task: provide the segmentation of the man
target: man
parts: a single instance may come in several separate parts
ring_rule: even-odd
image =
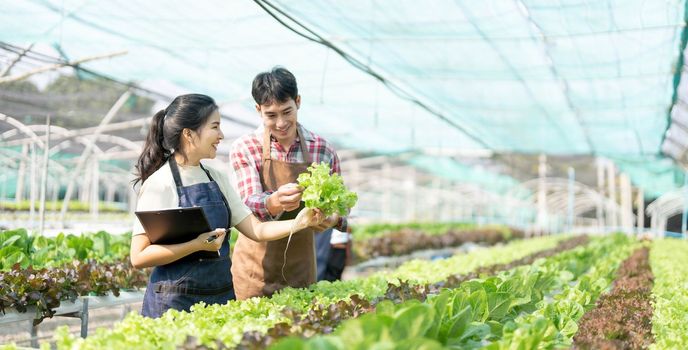
[[[262,120],[262,126],[255,131],[236,140],[232,145],[231,163],[235,172],[237,190],[248,207],[262,220],[285,220],[294,218],[303,207],[301,196],[303,189],[296,184],[297,175],[307,171],[307,167],[313,162],[327,162],[333,172],[340,172],[339,160],[333,148],[326,140],[302,127],[298,122],[297,114],[301,101],[295,78],[292,73],[282,67],[275,67],[271,71],[258,74],[253,81],[252,94],[256,104],[255,108]],[[234,249],[232,271],[236,295],[239,300],[257,296],[269,296],[285,286],[304,287],[316,282],[316,263],[313,229],[293,233],[290,243],[288,238],[270,242],[255,242],[245,237],[240,236]],[[346,233],[347,219],[334,215],[328,218],[314,232],[320,232],[335,226]]]
[[[350,236],[351,226],[349,226],[347,232],[342,232],[336,229],[329,229],[321,233],[316,234],[315,240],[316,240],[317,276],[318,281],[324,280],[333,281],[341,280],[344,268],[350,263],[351,253],[351,241]]]

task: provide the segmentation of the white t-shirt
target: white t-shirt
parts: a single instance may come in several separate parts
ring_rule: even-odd
[[[138,193],[138,197],[136,210],[141,211],[167,209],[179,207],[179,199],[169,163],[165,163],[162,167],[153,173],[142,185]],[[226,199],[231,210],[231,216],[230,225],[233,227],[251,214],[250,210],[243,202],[230,184],[226,175],[216,169],[204,164],[204,168],[208,170],[214,180],[218,183],[219,187]],[[210,181],[207,175],[200,166],[183,166],[179,165],[178,167],[183,186],[189,186],[200,183],[206,183]],[[138,218],[134,217],[132,235],[144,234],[145,232]]]
[[[336,229],[332,229],[330,244],[339,244],[346,243],[350,240],[349,233],[345,232],[342,232]]]

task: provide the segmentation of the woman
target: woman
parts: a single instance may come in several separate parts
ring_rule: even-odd
[[[135,220],[130,251],[130,258],[133,266],[141,268],[154,266],[144,297],[142,315],[149,317],[159,317],[168,309],[189,310],[191,306],[201,301],[207,304],[224,303],[235,298],[230,269],[229,244],[224,229],[234,226],[245,236],[256,241],[266,241],[280,239],[289,235],[293,221],[260,222],[242,202],[223,173],[201,164],[200,159],[215,158],[218,144],[223,139],[218,108],[213,99],[204,95],[191,94],[179,96],[164,110],[159,111],[153,118],[143,151],[136,164],[137,176],[133,183],[143,182],[138,195],[137,210],[153,210],[169,208],[201,206],[215,231],[203,233],[185,243],[165,245],[151,244],[139,220]],[[318,212],[308,223],[296,227],[296,231],[311,227],[320,227],[324,219]],[[197,251],[219,251],[219,258],[201,258]],[[208,238],[212,236],[218,237],[214,240]]]

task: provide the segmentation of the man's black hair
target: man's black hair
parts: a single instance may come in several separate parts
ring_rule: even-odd
[[[296,100],[298,94],[298,90],[296,80],[293,74],[283,67],[276,66],[271,71],[259,73],[254,79],[252,86],[252,95],[255,101],[259,105],[270,105],[276,102],[281,103],[287,102],[290,98]]]

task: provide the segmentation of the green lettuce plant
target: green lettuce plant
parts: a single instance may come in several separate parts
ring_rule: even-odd
[[[331,170],[328,164],[323,162],[319,164],[314,163],[308,167],[309,173],[302,173],[297,177],[298,184],[304,188],[302,199],[305,203],[306,208],[319,209],[327,216],[337,213],[341,216],[347,215],[349,210],[356,204],[358,198],[356,193],[347,190],[340,175],[336,173],[330,174]]]

